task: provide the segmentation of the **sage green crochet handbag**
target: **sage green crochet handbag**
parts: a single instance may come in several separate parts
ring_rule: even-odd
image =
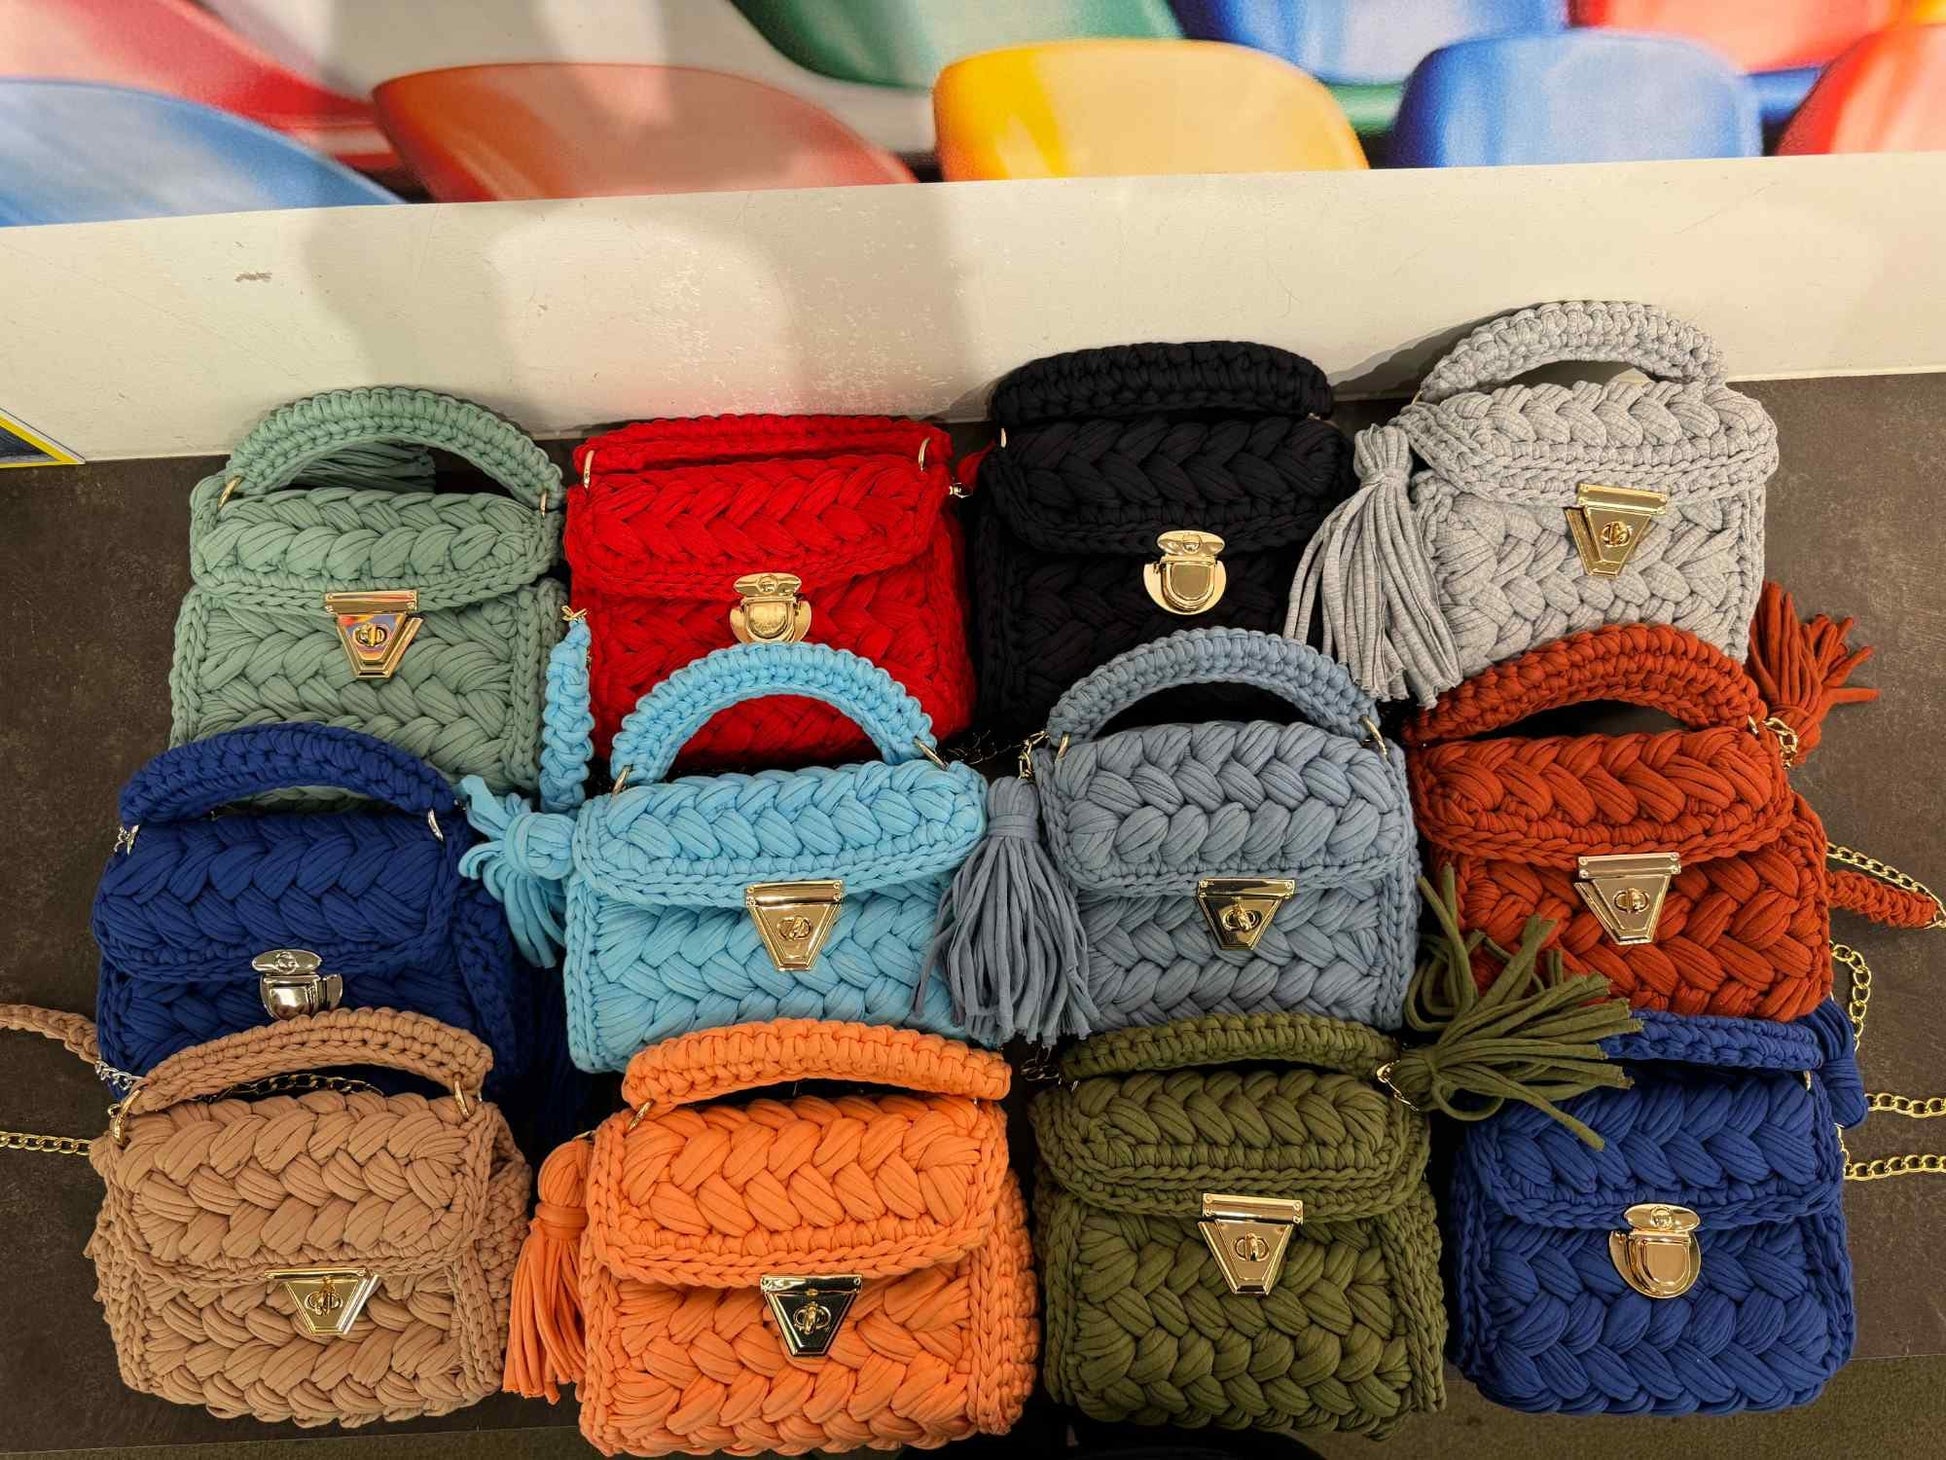
[[[1376,1079],[1399,1054],[1395,1041],[1364,1026],[1316,1015],[1213,1015],[1089,1038],[1061,1060],[1061,1087],[1037,1098],[1030,1112],[1040,1149],[1036,1249],[1045,1284],[1045,1379],[1054,1398],[1097,1420],[1279,1431],[1332,1429],[1383,1436],[1409,1414],[1443,1404],[1441,1353],[1446,1332],[1434,1205],[1426,1177],[1429,1123]]]
[[[497,791],[536,789],[546,656],[560,634],[565,588],[545,575],[561,558],[561,472],[526,434],[481,406],[426,390],[383,387],[327,392],[280,407],[250,431],[221,472],[198,483],[191,495],[192,588],[179,615],[172,675],[173,745],[259,722],[310,721],[352,728],[394,742],[454,777],[476,773]],[[451,452],[485,473],[501,491],[436,491],[431,447]]]

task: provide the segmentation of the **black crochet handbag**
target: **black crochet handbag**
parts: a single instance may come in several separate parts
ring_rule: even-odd
[[[1354,486],[1350,442],[1328,421],[1332,392],[1320,368],[1292,352],[1245,342],[1118,345],[1056,355],[1021,366],[999,382],[991,406],[998,441],[978,458],[974,574],[983,722],[1008,735],[1037,729],[1060,692],[1087,672],[1140,643],[1183,628],[1229,626],[1276,631],[1289,578],[1313,532]]]

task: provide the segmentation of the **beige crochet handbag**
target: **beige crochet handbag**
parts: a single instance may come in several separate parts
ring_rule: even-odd
[[[492,1055],[474,1036],[417,1014],[348,1007],[240,1033],[186,1049],[159,1064],[112,1109],[109,1133],[93,1140],[0,1133],[0,1147],[86,1154],[107,1188],[89,1251],[124,1382],[132,1389],[207,1409],[218,1417],[351,1425],[449,1413],[499,1389],[513,1275],[531,1178],[498,1108],[478,1097]],[[93,1025],[82,1016],[0,1004],[0,1028],[39,1032],[99,1066]],[[399,1086],[383,1070],[421,1077],[449,1094],[387,1094],[345,1069]]]

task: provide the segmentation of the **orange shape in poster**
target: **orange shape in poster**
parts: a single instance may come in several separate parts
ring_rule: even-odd
[[[1821,65],[1856,40],[1897,20],[1904,0],[1572,0],[1571,13],[1575,25],[1678,35],[1713,47],[1748,73]]]
[[[1340,105],[1324,85],[1280,59],[1247,48],[1215,42],[1113,39],[1048,43],[986,52],[948,65],[933,88],[939,162],[946,180],[1357,169],[1368,165],[1361,146]]]
[[[1778,154],[1804,154],[1946,150],[1946,25],[1900,25],[1868,37],[1845,52],[1827,68],[1792,119],[1777,147]]]
[[[400,152],[438,202],[657,194],[913,182],[913,176],[895,155],[861,138],[829,114],[796,96],[744,78],[696,68],[594,63],[535,63],[472,66],[417,73],[385,82],[373,93],[381,121]]]

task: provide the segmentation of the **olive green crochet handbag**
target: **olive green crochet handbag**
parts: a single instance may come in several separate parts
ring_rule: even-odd
[[[526,434],[479,405],[424,390],[384,387],[327,392],[280,407],[253,429],[220,472],[200,482],[191,494],[191,588],[179,616],[171,681],[174,745],[253,723],[306,720],[351,728],[394,742],[454,777],[476,773],[497,791],[536,789],[546,655],[560,634],[564,585],[544,576],[561,558],[561,472]],[[502,491],[438,491],[429,447],[457,455],[487,475]]]
[[[1409,1414],[1443,1404],[1441,1353],[1446,1331],[1434,1205],[1426,1179],[1429,1122],[1378,1084],[1374,1074],[1398,1056],[1396,1041],[1364,1026],[1310,1014],[1213,1015],[1089,1038],[1060,1062],[1061,1087],[1038,1097],[1030,1112],[1040,1151],[1036,1247],[1045,1282],[1045,1378],[1052,1396],[1097,1420],[1281,1431],[1321,1428],[1384,1435]]]

